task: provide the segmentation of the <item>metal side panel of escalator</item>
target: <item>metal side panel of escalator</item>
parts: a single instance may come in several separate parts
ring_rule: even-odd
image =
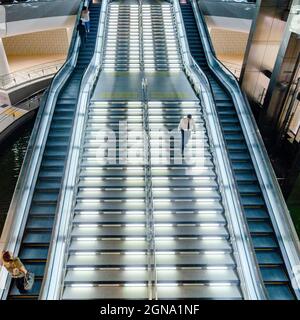
[[[190,87],[183,93],[181,88],[190,85],[184,76],[172,8],[169,3],[153,3],[140,6],[115,2],[109,5],[102,75],[95,90],[94,97],[89,105],[84,130],[73,211],[61,298],[66,300],[77,299],[242,299],[243,295],[228,227],[204,119],[198,98]],[[180,119],[190,111],[197,123],[195,138],[202,141],[203,153],[192,146],[191,151],[195,155],[195,163],[180,162],[174,144],[160,148],[160,142],[168,138],[161,133],[177,129]],[[135,82],[141,67],[150,86],[144,101],[141,97],[125,99],[132,96],[131,88],[127,86],[128,81]],[[114,133],[114,147],[109,151],[101,147],[107,132]],[[107,71],[115,77],[109,89],[112,93],[104,90]],[[118,131],[120,122],[126,122],[128,132]],[[127,160],[122,159],[125,144],[129,151]],[[187,100],[180,100],[180,94],[189,94]],[[176,83],[173,79],[182,80],[181,75],[186,82]],[[139,82],[134,90],[139,91]]]
[[[263,195],[246,142],[239,120],[238,115],[231,96],[219,81],[213,70],[211,70],[207,62],[202,41],[198,29],[192,6],[189,2],[180,5],[191,54],[200,67],[205,73],[210,83],[222,129],[226,143],[234,174],[242,204],[246,217],[262,278],[268,294],[269,299],[295,299],[295,295],[289,277],[279,245]]]
[[[96,41],[101,5],[101,4],[90,4],[90,18],[91,26],[86,45],[81,45],[76,65],[69,78],[59,93],[40,166],[37,170],[39,170],[26,225],[24,231],[19,252],[19,256],[27,269],[34,273],[36,278],[34,286],[30,292],[20,293],[13,282],[12,283],[8,294],[7,299],[38,299],[43,278],[52,232],[58,200],[68,147],[73,125],[73,119],[76,111],[77,101],[80,89],[81,79],[93,55]]]

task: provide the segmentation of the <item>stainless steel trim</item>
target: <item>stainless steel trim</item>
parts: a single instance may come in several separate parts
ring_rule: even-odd
[[[249,237],[249,233],[238,194],[225,144],[211,90],[210,85],[205,75],[193,59],[190,53],[180,8],[178,0],[173,0],[182,53],[186,73],[200,97],[209,130],[210,138],[214,146],[214,154],[216,162],[216,166],[222,183],[220,187],[223,197],[226,215],[230,225],[231,233],[236,254],[236,259],[245,299],[257,300],[266,299],[264,288],[258,270],[252,245]]]
[[[262,139],[249,105],[247,98],[242,92],[235,77],[217,60],[211,48],[209,41],[209,36],[205,28],[198,5],[195,1],[191,1],[198,27],[199,32],[202,38],[208,63],[211,68],[230,93],[233,99],[246,141],[248,148],[262,191],[271,219],[292,284],[297,298],[300,299],[300,279],[297,273],[300,265],[300,245],[298,237],[287,207],[274,172]]]
[[[79,45],[79,39],[76,28],[73,34],[68,56],[67,61],[54,78],[49,89],[45,102],[39,110],[24,159],[15,190],[10,206],[2,234],[0,244],[0,252],[4,249],[8,250],[17,256],[21,243],[36,182],[43,154],[57,98],[59,93],[75,66],[77,58]],[[0,272],[0,299],[5,299],[8,293],[11,278],[9,276],[5,268],[2,268]],[[79,19],[79,14],[77,19]]]
[[[64,272],[64,268],[66,256],[66,252],[68,245],[68,233],[72,216],[72,209],[74,201],[74,194],[80,156],[84,125],[87,113],[87,109],[93,89],[95,81],[101,70],[102,60],[102,56],[104,41],[104,34],[107,17],[108,0],[104,0],[102,3],[100,19],[95,49],[93,57],[83,77],[78,102],[77,112],[74,121],[74,130],[72,134],[65,170],[63,177],[62,186],[58,202],[57,217],[53,233],[51,245],[49,251],[49,256],[44,278],[45,280],[40,295],[40,300],[57,300],[61,297]]]

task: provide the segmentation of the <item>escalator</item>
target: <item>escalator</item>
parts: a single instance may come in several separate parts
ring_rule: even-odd
[[[157,282],[157,299],[227,299],[231,300],[242,299],[239,277],[236,270],[236,265],[225,215],[215,169],[214,163],[199,101],[149,101],[149,125],[151,132],[151,167],[153,202],[154,211],[153,216],[155,231],[155,246]],[[189,154],[182,162],[176,156],[176,143],[171,143],[169,147],[161,148],[162,134],[158,132],[158,128],[164,128],[167,132],[177,126],[180,119],[190,112],[196,124],[196,132],[190,141]],[[194,139],[198,141],[202,140],[202,151],[194,144],[190,142]],[[177,287],[172,291],[172,286]]]
[[[63,273],[64,280],[61,295],[62,299],[241,299],[243,295],[230,233],[204,119],[199,101],[183,72],[172,6],[166,2],[150,2],[139,6],[132,1],[128,4],[116,1],[109,5],[103,65],[93,97],[88,107],[83,135],[71,226],[68,238],[68,252]],[[197,124],[195,138],[201,142],[202,150],[191,146],[190,152],[195,155],[195,163],[180,162],[182,155],[178,156],[174,142],[160,148],[161,141],[168,138],[168,134],[162,136],[162,132],[178,132],[177,128],[180,118],[191,112]],[[106,143],[112,135],[114,144],[110,150]],[[127,129],[123,133],[119,126],[125,122]]]
[[[295,295],[285,266],[284,261],[271,220],[253,164],[239,120],[238,115],[231,96],[224,86],[218,79],[213,70],[209,67],[193,10],[192,6],[189,2],[185,4],[180,4],[190,51],[195,60],[206,75],[210,83],[227,148],[238,190],[246,217],[256,255],[256,257],[269,299],[295,299]]]
[[[21,294],[12,282],[7,299],[38,299],[43,278],[52,232],[64,168],[66,156],[68,151],[70,138],[73,126],[73,121],[76,110],[78,96],[82,77],[93,55],[96,41],[101,4],[91,4],[90,11],[91,28],[88,34],[88,39],[85,46],[81,45],[76,65],[73,71],[59,93],[53,115],[35,186],[27,220],[23,235],[19,252],[19,256],[27,269],[35,273],[36,279],[33,289],[30,292]]]
[[[153,242],[155,261],[154,270],[156,275],[153,280],[154,296],[159,299],[242,299],[239,277],[236,271],[236,262],[233,256],[233,251],[230,234],[227,228],[227,220],[224,214],[224,208],[215,170],[214,160],[211,151],[211,143],[208,138],[204,118],[199,101],[195,95],[190,95],[189,99],[179,98],[181,88],[176,88],[177,96],[172,98],[172,94],[165,94],[169,91],[166,85],[161,85],[165,88],[164,99],[158,100],[159,94],[150,89],[147,93],[147,124],[149,128],[149,147],[151,168],[150,173],[153,208],[153,223],[154,235]],[[177,75],[182,73],[182,63],[174,18],[173,7],[167,4],[157,5],[142,5],[144,52],[144,65],[147,77],[151,78],[151,72],[146,72],[154,69],[156,73],[162,77],[162,72],[170,73],[172,78],[168,80],[173,82]],[[180,134],[176,129],[182,118],[188,114],[192,114],[195,124],[195,132],[189,140],[184,159],[180,153],[177,143],[180,138]],[[150,55],[154,57],[153,61],[147,59]],[[168,139],[171,132],[173,139]]]

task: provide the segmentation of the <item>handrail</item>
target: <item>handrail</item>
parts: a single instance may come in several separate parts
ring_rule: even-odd
[[[8,90],[15,87],[25,84],[29,82],[35,81],[39,79],[48,77],[54,75],[64,63],[66,61],[62,59],[42,64],[36,65],[32,67],[23,69],[7,74],[0,76],[0,90]]]
[[[66,161],[61,190],[58,203],[59,203],[56,214],[55,228],[53,232],[51,244],[49,251],[48,261],[46,266],[44,279],[39,298],[42,300],[56,300],[60,299],[62,292],[63,277],[65,270],[65,265],[67,257],[67,251],[69,238],[68,236],[71,229],[72,216],[76,193],[75,186],[79,171],[79,162],[81,158],[81,147],[84,136],[84,128],[87,118],[87,109],[96,79],[98,76],[102,67],[102,63],[104,43],[104,34],[106,27],[108,0],[102,0],[100,20],[94,54],[91,61],[82,78],[77,106],[77,110],[74,121],[74,130],[71,137],[70,146]]]
[[[26,223],[31,202],[42,158],[57,98],[60,91],[74,68],[77,57],[79,45],[79,37],[77,37],[77,29],[74,30],[67,61],[53,79],[49,89],[43,98],[44,100],[39,109],[38,113],[30,139],[16,186],[15,191],[9,209],[3,231],[1,236],[0,247],[0,251],[4,249],[8,250],[17,256],[21,245],[24,230]],[[10,278],[5,268],[1,268],[0,275],[0,299],[5,299],[8,292]],[[80,20],[80,13],[83,4],[81,4],[76,21]]]
[[[143,99],[142,106],[143,110],[144,146],[144,162],[145,194],[145,200],[146,222],[148,249],[147,251],[148,255],[148,273],[149,277],[148,282],[149,300],[158,299],[157,294],[157,279],[156,256],[155,233],[155,226],[153,212],[153,193],[152,189],[151,156],[150,138],[149,119],[148,107],[147,92],[147,83],[145,78],[143,78]]]
[[[287,207],[266,150],[261,136],[246,96],[241,90],[235,77],[216,58],[210,45],[209,38],[202,14],[197,2],[193,0],[191,0],[192,5],[198,27],[199,32],[203,41],[204,50],[209,66],[231,95],[233,100],[249,151],[262,191],[264,198],[281,250],[293,288],[298,299],[300,299],[300,281],[298,271],[300,263],[300,246],[298,237]]]
[[[224,60],[219,60],[223,65],[226,68],[238,79],[240,78],[240,75],[242,67],[241,65]]]
[[[185,71],[190,80],[193,84],[195,90],[201,98],[201,104],[203,108],[206,119],[206,124],[208,128],[209,137],[215,147],[212,150],[216,164],[216,168],[218,171],[220,189],[223,197],[223,203],[231,231],[234,249],[237,254],[236,258],[238,266],[240,278],[242,279],[242,287],[245,298],[253,300],[260,299],[266,299],[266,295],[262,283],[255,258],[254,252],[249,237],[249,233],[238,194],[224,139],[216,110],[211,88],[207,77],[199,67],[191,56],[183,22],[181,11],[178,0],[172,0],[174,7],[175,17],[177,21],[178,35]]]
[[[27,110],[29,111],[37,107],[40,103],[42,97],[44,93],[45,92],[37,92],[35,95],[24,101],[17,104],[16,107],[19,109]],[[34,106],[32,108],[32,102]]]
[[[140,68],[142,76],[142,99],[143,121],[143,130],[144,163],[145,203],[146,225],[147,235],[146,233],[147,243],[148,267],[148,296],[149,300],[158,299],[157,288],[157,279],[156,256],[155,231],[155,226],[153,212],[153,198],[152,183],[151,160],[150,132],[149,125],[148,86],[147,79],[145,75],[144,50],[143,45],[144,40],[143,33],[143,20],[142,22],[143,13],[142,9],[143,1],[139,0],[139,39],[140,61]]]
[[[142,89],[143,87],[143,101],[142,105],[143,109],[144,147],[144,158],[145,163],[144,167],[145,171],[145,198],[146,196],[145,206],[147,221],[147,230],[148,252],[148,264],[149,280],[148,284],[149,292],[149,300],[155,299],[156,300],[158,299],[157,286],[157,271],[156,262],[155,223],[153,213],[154,208],[153,203],[153,199],[152,174],[151,170],[152,166],[151,161],[151,152],[150,137],[149,118],[148,103],[147,86],[147,82],[146,78],[143,78]]]
[[[0,124],[4,121],[12,117],[15,112],[24,111],[32,111],[32,110],[37,108],[41,101],[41,96],[42,98],[43,93],[39,93],[37,92],[34,96],[29,98],[22,102],[14,106],[10,106],[5,109],[5,114],[4,112],[0,114]],[[9,115],[7,112],[8,110],[10,113]],[[33,103],[33,108],[32,106]]]

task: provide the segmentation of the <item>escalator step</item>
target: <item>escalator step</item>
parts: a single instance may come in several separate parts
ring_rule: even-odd
[[[26,264],[26,260],[35,261],[46,261],[48,253],[48,246],[24,246],[24,244],[21,250],[19,256],[22,261],[22,262]],[[43,265],[45,264],[43,263],[42,263]]]
[[[283,264],[283,261],[280,255],[277,251],[271,250],[267,250],[263,251],[259,250],[257,252],[256,250],[257,261],[258,261],[260,265],[279,265]]]
[[[265,222],[253,221],[249,221],[248,224],[250,232],[253,233],[268,234],[273,233],[273,229],[269,222]]]
[[[267,284],[266,285],[266,286],[270,300],[294,300],[295,298],[289,286],[287,285],[286,285]]]
[[[277,242],[275,238],[272,236],[253,235],[252,238],[253,244],[255,249],[273,249],[278,248]]]
[[[244,210],[247,218],[250,219],[264,219],[268,218],[268,214],[266,210],[265,209],[253,208],[245,208]]]
[[[23,239],[23,243],[28,245],[29,244],[49,244],[51,239],[51,233],[52,235],[51,229],[47,228],[47,230],[41,231],[26,230],[26,234],[25,234]]]
[[[291,290],[290,285],[282,284],[282,282],[289,282],[287,272],[283,266],[283,261],[275,233],[271,223],[267,208],[263,199],[263,195],[247,147],[238,116],[231,97],[215,75],[213,70],[208,66],[197,24],[191,3],[181,4],[182,14],[188,40],[192,54],[206,74],[212,88],[218,114],[228,149],[228,153],[232,164],[233,170],[238,187],[252,239],[253,245],[256,250],[256,257],[261,268],[261,272],[265,282],[270,299],[294,299],[294,295]]]
[[[288,278],[285,273],[282,269],[281,267],[262,267],[261,269],[261,273],[264,281],[269,282],[288,282]]]

